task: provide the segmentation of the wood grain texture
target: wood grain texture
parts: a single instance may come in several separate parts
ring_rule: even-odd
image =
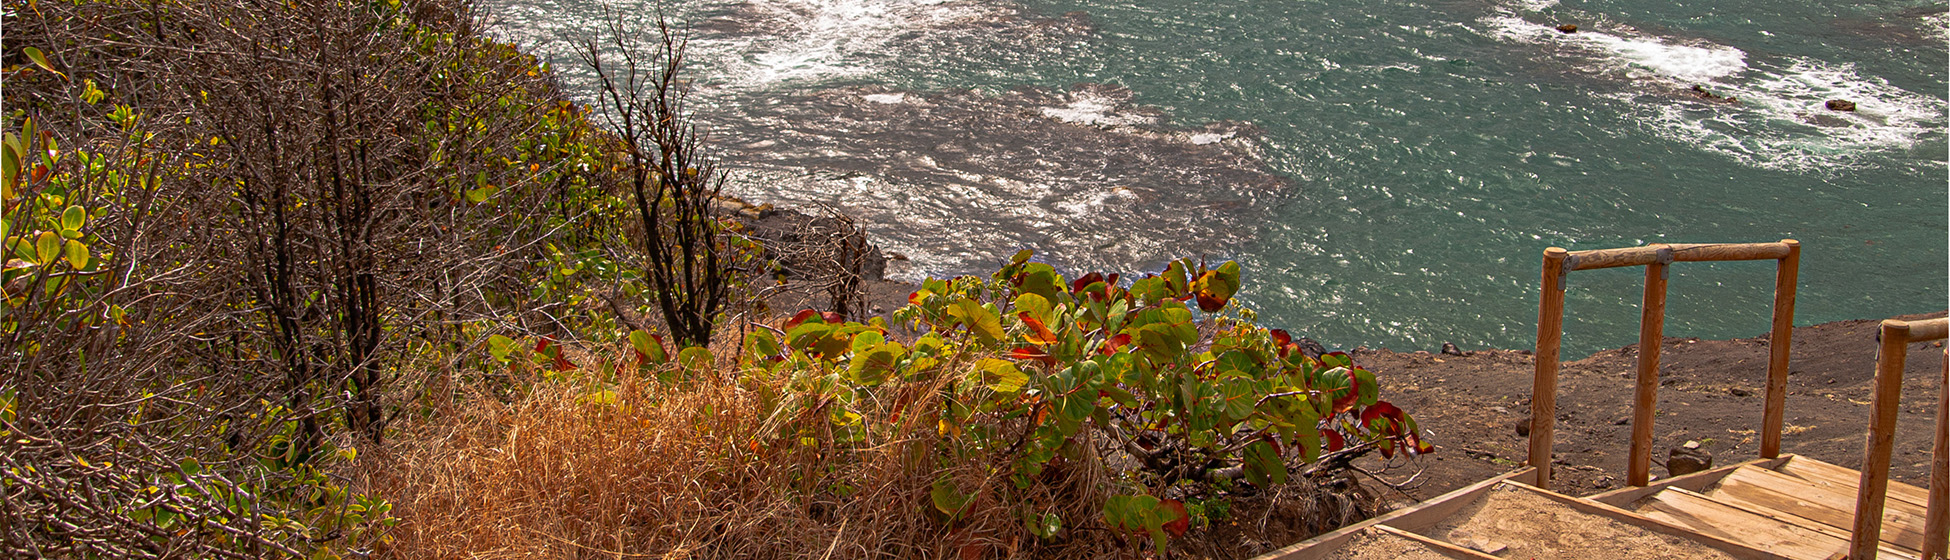
[[[1773,458],[1780,456],[1784,412],[1795,302],[1796,302],[1800,245],[1797,240],[1787,239],[1780,242],[1788,248],[1787,255],[1778,260],[1772,321],[1769,339],[1769,358],[1765,389],[1760,457]]]
[[[1669,264],[1661,263],[1647,264],[1643,297],[1631,439],[1628,461],[1628,485],[1645,487],[1650,481],[1650,467],[1659,380],[1659,361],[1663,332]]]
[[[1539,488],[1549,488],[1551,477],[1551,449],[1553,444],[1557,380],[1562,329],[1567,250],[1557,247],[1545,249],[1537,334],[1537,346],[1534,359],[1535,370],[1531,403],[1531,430],[1529,436],[1529,465],[1535,469],[1533,485]]]
[[[1882,322],[1871,406],[1871,417],[1852,529],[1850,557],[1855,560],[1872,560],[1876,553],[1875,543],[1881,536],[1889,467],[1893,450],[1897,416],[1900,410],[1900,391],[1910,331],[1909,323],[1891,319]],[[1920,541],[1906,546],[1920,549]]]

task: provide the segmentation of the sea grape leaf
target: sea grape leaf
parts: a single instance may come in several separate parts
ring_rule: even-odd
[[[998,315],[972,299],[965,298],[955,301],[948,309],[948,313],[968,328],[969,331],[985,343],[992,344],[1002,339],[1006,336],[1001,326]]]
[[[1242,456],[1246,476],[1254,485],[1262,488],[1285,483],[1288,474],[1277,448],[1270,442],[1261,439],[1247,445]]]
[[[632,346],[641,365],[653,365],[667,362],[668,358],[660,337],[643,330],[632,330],[629,335],[629,341]],[[765,340],[772,340],[773,351],[769,355],[777,355],[776,341],[772,339],[769,332],[760,332]],[[754,337],[754,345],[758,345],[758,338]]]
[[[1021,391],[1027,385],[1029,377],[1012,362],[1005,360],[990,358],[984,358],[977,362],[977,370],[982,373],[983,381],[992,390],[998,393],[1013,394]]]
[[[867,386],[876,386],[883,382],[894,370],[900,358],[906,353],[899,343],[884,342],[872,346],[862,351],[855,351],[848,368],[848,377],[856,383]],[[855,338],[866,338],[866,333]]]

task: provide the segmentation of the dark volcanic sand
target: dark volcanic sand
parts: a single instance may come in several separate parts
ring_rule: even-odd
[[[1526,460],[1528,444],[1515,428],[1528,417],[1534,365],[1528,352],[1483,349],[1464,356],[1384,350],[1355,352],[1357,362],[1378,373],[1384,398],[1411,412],[1422,426],[1433,431],[1438,452],[1383,475],[1398,482],[1422,467],[1421,486],[1409,494],[1422,500],[1519,467]],[[1767,352],[1767,337],[1731,340],[1664,339],[1652,473],[1663,478],[1666,450],[1693,439],[1714,455],[1715,466],[1757,458]],[[1851,320],[1794,329],[1782,450],[1850,468],[1859,468],[1866,439],[1879,320]],[[1577,496],[1622,487],[1626,468],[1637,344],[1564,363],[1560,372],[1553,489]],[[1911,484],[1926,485],[1931,433],[1944,358],[1941,342],[1910,345],[1891,478]],[[1907,320],[1944,316],[1938,313],[1898,317]],[[1389,491],[1387,498],[1400,501],[1404,495]]]

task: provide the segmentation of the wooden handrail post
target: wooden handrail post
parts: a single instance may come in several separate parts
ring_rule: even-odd
[[[1659,379],[1659,363],[1669,267],[1672,257],[1670,249],[1660,249],[1659,261],[1646,265],[1646,279],[1643,298],[1631,443],[1628,466],[1628,483],[1634,486],[1646,486],[1650,480],[1650,466]]]
[[[1528,462],[1536,471],[1534,486],[1548,490],[1551,477],[1551,452],[1553,441],[1555,401],[1565,288],[1567,250],[1558,246],[1545,249],[1542,276],[1543,287],[1539,307],[1531,412],[1530,448]]]
[[[1950,347],[1946,347],[1944,368],[1939,380],[1939,394],[1936,417],[1934,445],[1925,528],[1925,539],[1921,550],[1923,560],[1945,560],[1950,557]]]
[[[1874,560],[1879,544],[1887,482],[1899,405],[1900,391],[1910,327],[1908,323],[1890,318],[1881,323],[1879,349],[1876,364],[1870,425],[1861,474],[1857,504],[1851,537],[1850,560]]]
[[[1772,327],[1769,339],[1769,359],[1765,389],[1762,437],[1760,449],[1761,458],[1776,459],[1780,453],[1792,331],[1800,249],[1799,241],[1784,238],[1781,243],[1788,247],[1788,254],[1778,260]]]

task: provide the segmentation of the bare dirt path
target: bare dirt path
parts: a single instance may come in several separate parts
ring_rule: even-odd
[[[1384,396],[1416,416],[1419,424],[1434,431],[1439,452],[1384,475],[1398,481],[1422,467],[1418,488],[1408,494],[1422,500],[1521,466],[1527,455],[1527,439],[1518,434],[1517,424],[1527,423],[1534,365],[1528,351],[1484,350],[1457,355],[1379,350],[1355,352],[1356,361],[1379,374]],[[1652,473],[1663,477],[1667,449],[1698,440],[1720,466],[1757,457],[1767,349],[1766,337],[1731,340],[1666,338],[1661,352],[1661,376]],[[1876,348],[1877,320],[1855,320],[1800,327],[1793,333],[1783,450],[1858,469],[1866,434]],[[1554,489],[1580,496],[1622,486],[1630,431],[1629,422],[1637,344],[1565,363],[1560,374]],[[1926,486],[1932,423],[1945,355],[1940,342],[1910,346],[1891,478]],[[1944,316],[1937,313],[1900,317],[1907,320]],[[1404,500],[1403,494],[1388,491],[1387,499]]]

